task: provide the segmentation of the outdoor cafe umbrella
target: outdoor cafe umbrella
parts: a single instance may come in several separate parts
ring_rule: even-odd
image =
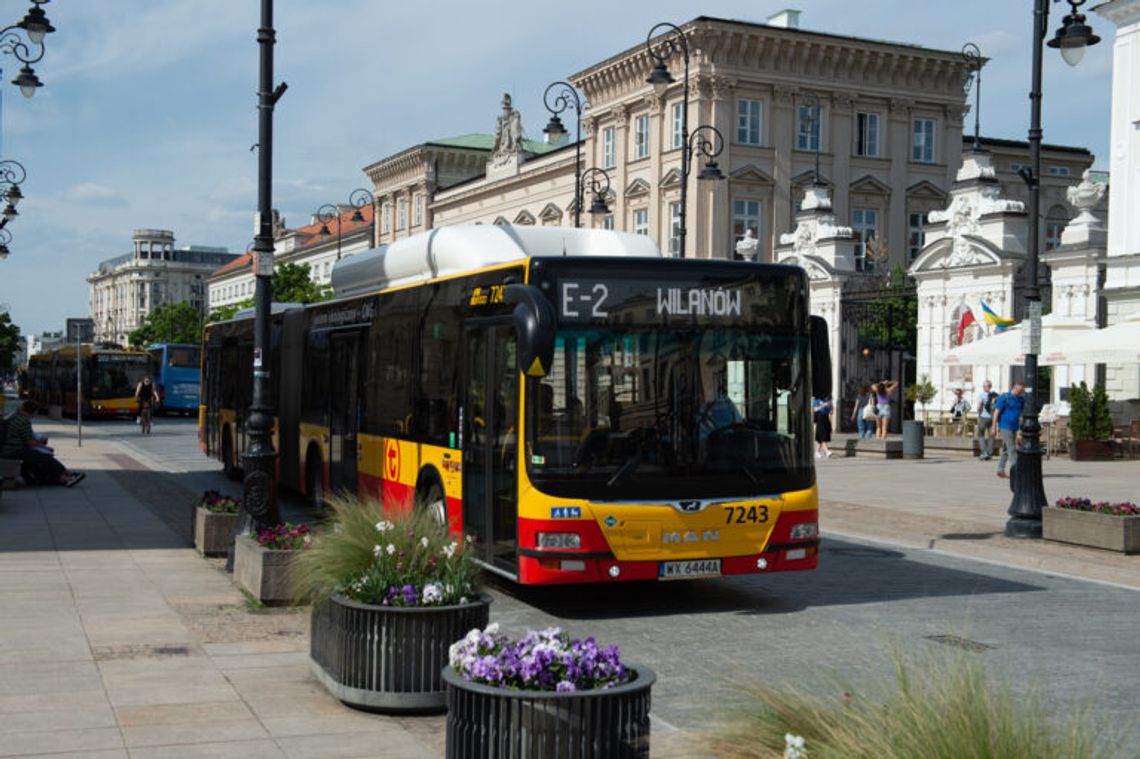
[[[1003,331],[954,348],[944,357],[944,363],[952,365],[974,366],[1014,365],[1024,363],[1024,354],[1022,349],[1023,327],[1022,323]],[[1092,323],[1082,319],[1049,314],[1042,318],[1041,348],[1039,354],[1039,365],[1063,365],[1087,363],[1084,359],[1074,360],[1071,355],[1096,330]]]
[[[1068,363],[1079,364],[1131,364],[1140,363],[1140,311],[1116,324],[1105,328],[1082,334],[1078,343],[1067,350]]]

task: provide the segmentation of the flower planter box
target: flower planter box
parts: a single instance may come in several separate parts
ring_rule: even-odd
[[[1115,459],[1115,449],[1110,441],[1088,440],[1073,440],[1070,444],[1069,452],[1071,461],[1106,461]]]
[[[288,570],[291,559],[298,552],[294,550],[273,550],[262,547],[255,539],[244,533],[235,538],[234,579],[238,586],[265,604],[288,604],[294,602],[294,595],[288,577]]]
[[[464,757],[558,757],[605,758],[648,757],[650,737],[650,691],[656,675],[646,667],[628,665],[634,676],[631,681],[608,689],[568,692],[513,690],[468,682],[448,665],[442,672],[447,688],[446,757],[458,759]]]
[[[223,556],[228,554],[229,548],[233,541],[233,534],[241,514],[214,513],[203,507],[198,506],[195,511],[194,528],[194,545],[198,552],[204,556]]]
[[[1043,519],[1043,535],[1046,539],[1115,551],[1130,554],[1140,553],[1140,516],[1121,516],[1052,507],[1042,509]]]
[[[392,607],[363,604],[335,595],[314,607],[311,620],[310,658],[313,674],[339,700],[354,708],[391,713],[442,711],[445,707],[445,688],[441,673],[448,663],[448,648],[473,628],[484,628],[488,622],[491,597],[479,594],[468,604],[437,607]]]

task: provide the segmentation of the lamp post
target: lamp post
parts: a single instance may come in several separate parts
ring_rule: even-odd
[[[684,72],[682,86],[681,142],[684,147],[681,158],[680,223],[678,231],[678,256],[683,258],[685,254],[687,231],[687,202],[689,167],[688,103],[689,99],[689,71],[690,55],[688,39],[684,32],[676,25],[662,21],[651,28],[646,39],[646,48],[651,57],[655,58],[656,64],[647,80],[653,87],[658,97],[663,97],[671,84],[675,82],[666,65],[667,60],[680,52],[683,58]],[[659,41],[655,49],[653,37],[659,30],[665,30],[666,34]]]
[[[582,180],[583,188],[588,181],[593,198],[589,211],[592,216],[598,217],[607,215],[610,211],[607,201],[608,194],[611,187],[610,178],[607,172],[601,168],[593,167],[582,174]]]
[[[318,233],[324,237],[330,236],[331,232],[327,224],[335,218],[338,227],[337,236],[337,251],[336,260],[341,260],[341,229],[342,221],[339,207],[324,203],[317,211],[317,218],[322,225]],[[350,192],[349,203],[355,210],[349,220],[355,223],[362,223],[364,219],[361,210],[364,206],[374,204],[374,197],[371,192],[363,188],[359,188]]]
[[[1038,411],[1038,344],[1033,343],[1025,353],[1025,403],[1020,424],[1021,440],[1011,481],[1013,493],[1004,534],[1016,538],[1039,538],[1042,534],[1042,508],[1047,502],[1043,486]],[[1041,300],[1038,278],[1039,252],[1040,151],[1042,138],[1041,115],[1042,81],[1042,45],[1048,33],[1048,0],[1035,0],[1033,19],[1032,87],[1029,95],[1031,103],[1031,122],[1028,134],[1030,153],[1030,165],[1019,172],[1028,187],[1028,242],[1026,318],[1031,341],[1040,334]],[[1066,62],[1075,66],[1083,57],[1085,48],[1100,41],[1085,22],[1085,16],[1077,10],[1086,0],[1068,0],[1071,10],[1048,45],[1060,49]]]
[[[251,519],[259,525],[274,526],[281,521],[277,504],[274,473],[276,456],[271,443],[272,410],[269,406],[270,357],[270,308],[272,299],[273,245],[272,202],[272,138],[274,105],[288,88],[284,81],[275,88],[273,84],[273,46],[275,42],[275,31],[273,27],[273,0],[261,0],[261,20],[257,35],[260,52],[258,171],[258,203],[255,224],[256,233],[253,245],[255,285],[255,306],[252,398],[248,425],[250,445],[243,458],[245,469],[243,507]]]
[[[977,152],[981,151],[980,142],[980,104],[981,72],[983,61],[979,47],[971,41],[963,46],[961,54],[966,63],[971,74],[967,79],[965,87],[967,96],[972,83],[975,90],[975,102],[974,111],[975,119],[972,151]]]
[[[556,81],[548,86],[544,92],[544,105],[551,114],[551,118],[543,131],[551,142],[558,142],[567,133],[559,115],[572,106],[576,116],[575,151],[575,193],[574,228],[580,227],[581,209],[583,201],[583,190],[581,166],[581,118],[583,103],[576,89],[566,81]]]
[[[45,35],[55,31],[46,16],[41,6],[51,0],[32,0],[33,4],[21,21],[0,30],[0,52],[13,55],[23,64],[19,73],[12,83],[19,87],[24,96],[30,98],[42,84],[31,65],[42,59],[46,51],[46,46],[44,42]],[[32,46],[39,46],[39,55],[33,55],[31,50],[15,30],[23,30]]]
[[[822,133],[821,122],[821,105],[818,95],[812,92],[804,92],[801,97],[809,104],[810,117],[802,121],[808,124],[810,138],[814,144],[814,162],[813,185],[820,186],[820,153]]]

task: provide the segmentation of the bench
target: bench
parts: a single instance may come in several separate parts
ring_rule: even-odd
[[[888,459],[901,459],[903,455],[902,448],[902,440],[898,438],[888,438],[884,439],[872,438],[865,438],[861,439],[855,436],[837,440],[842,443],[841,454],[847,457],[864,456],[882,457]],[[839,444],[834,446],[839,449]]]
[[[10,479],[15,480],[21,477],[21,461],[14,459],[6,459],[0,458],[0,497],[2,497],[5,481]]]

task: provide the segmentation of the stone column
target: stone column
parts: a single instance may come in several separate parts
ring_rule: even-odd
[[[773,172],[772,221],[772,236],[774,241],[781,240],[781,235],[791,230],[791,214],[792,155],[795,145],[795,110],[794,105],[795,89],[781,86],[773,87],[771,123],[771,145],[774,153]]]

